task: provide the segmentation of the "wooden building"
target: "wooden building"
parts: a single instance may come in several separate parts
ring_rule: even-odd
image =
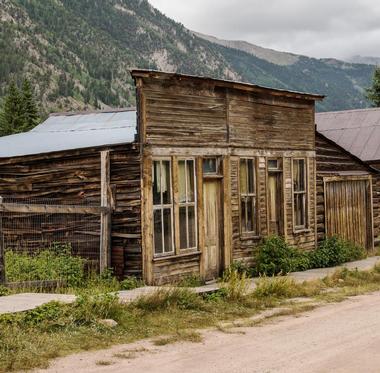
[[[317,133],[316,140],[317,164],[317,210],[318,214],[317,219],[319,238],[329,235],[336,234],[348,240],[353,241],[369,249],[380,246],[380,126],[380,108],[321,113],[316,114]]]
[[[315,104],[322,96],[271,89],[249,84],[143,70],[131,72],[136,84],[137,110],[132,112],[80,114],[67,114],[49,118],[48,123],[29,133],[0,139],[0,194],[16,197],[53,197],[63,200],[81,198],[100,204],[101,157],[109,153],[110,183],[114,192],[116,207],[112,215],[112,265],[119,276],[134,275],[143,277],[147,284],[157,284],[172,281],[191,274],[198,274],[206,280],[214,279],[234,260],[251,260],[253,249],[263,237],[274,234],[283,235],[288,242],[306,250],[313,249],[325,230],[320,199],[325,197],[316,189],[322,187],[316,170],[323,172],[323,161],[316,157]],[[29,150],[25,143],[33,138],[40,144],[45,135],[49,132],[48,141],[37,147],[32,141]],[[122,119],[123,115],[135,115],[136,119]],[[120,115],[121,122],[111,117]]]

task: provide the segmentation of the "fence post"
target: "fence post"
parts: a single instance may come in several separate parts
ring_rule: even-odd
[[[4,249],[4,242],[2,224],[2,217],[0,213],[0,284],[5,284],[6,279],[5,276],[5,268]],[[3,200],[3,199],[0,195],[0,204],[2,204]]]
[[[112,225],[111,220],[112,218],[111,201],[110,168],[110,151],[102,151],[101,154],[101,207],[105,207],[108,209],[106,211],[101,213],[101,223],[100,246],[100,271],[103,271],[111,266],[111,231]]]

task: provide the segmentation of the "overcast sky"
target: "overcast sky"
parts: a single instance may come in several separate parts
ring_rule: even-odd
[[[265,47],[317,57],[329,57],[344,58],[359,54],[363,56],[380,56],[380,0],[181,0],[149,0],[151,4],[170,17],[183,24],[190,29],[226,39],[243,40]]]

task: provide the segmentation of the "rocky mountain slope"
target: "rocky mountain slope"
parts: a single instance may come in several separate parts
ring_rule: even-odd
[[[128,70],[135,67],[174,71],[243,81],[281,88],[327,94],[327,99],[319,106],[319,110],[334,110],[365,107],[369,105],[363,97],[363,88],[369,85],[374,67],[362,64],[352,64],[334,60],[321,60],[269,50],[243,42],[226,42],[194,33],[162,14],[145,0],[1,0],[0,18],[0,97],[4,94],[6,86],[13,77],[19,81],[26,75],[32,80],[38,97],[47,111],[81,109],[88,107],[120,107],[134,104],[134,91]]]

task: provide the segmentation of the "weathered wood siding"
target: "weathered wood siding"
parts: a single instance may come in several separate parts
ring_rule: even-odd
[[[0,159],[0,196],[6,196],[25,199],[36,198],[53,198],[63,204],[87,203],[100,206],[100,151],[107,148],[94,148],[41,155],[20,157],[5,159]],[[131,275],[141,276],[141,214],[140,185],[141,181],[140,172],[140,153],[138,145],[126,145],[108,148],[111,152],[111,184],[114,188],[116,199],[116,209],[112,216],[112,263],[118,276]]]
[[[233,246],[224,253],[235,260],[242,259],[251,260],[253,250],[260,240],[268,234],[267,207],[267,158],[274,157],[283,160],[284,216],[285,235],[288,241],[305,249],[315,248],[315,142],[314,101],[261,92],[243,92],[235,88],[221,87],[211,83],[187,80],[165,79],[146,76],[137,79],[140,108],[140,128],[142,133],[143,153],[149,160],[144,171],[144,187],[151,187],[149,176],[152,158],[156,156],[195,157],[199,160],[206,156],[219,156],[227,163],[228,174],[223,175],[224,190],[228,190],[228,195],[224,195],[224,218],[230,219],[224,223],[232,225],[231,237],[226,237],[225,246],[231,240]],[[259,235],[255,237],[242,237],[240,229],[239,162],[240,157],[251,157],[257,160]],[[295,232],[293,225],[293,205],[291,165],[293,156],[307,158],[308,166],[309,200],[308,207],[308,228],[301,232]],[[175,278],[180,275],[202,272],[202,254],[188,257],[174,256],[157,260],[152,256],[146,259],[154,277],[152,281],[156,283],[165,278]],[[152,217],[145,217],[147,225]],[[201,247],[203,239],[200,235],[199,240]],[[152,250],[151,246],[144,250]],[[202,227],[197,231],[202,232]]]
[[[323,136],[317,133],[316,139],[317,165],[317,223],[318,241],[322,240],[325,236],[326,229],[325,224],[325,202],[323,178],[328,176],[351,175],[363,175],[367,174],[372,176],[373,213],[373,222],[374,240],[375,246],[380,244],[380,179],[379,174],[370,170],[366,165],[332,142],[328,140]]]

